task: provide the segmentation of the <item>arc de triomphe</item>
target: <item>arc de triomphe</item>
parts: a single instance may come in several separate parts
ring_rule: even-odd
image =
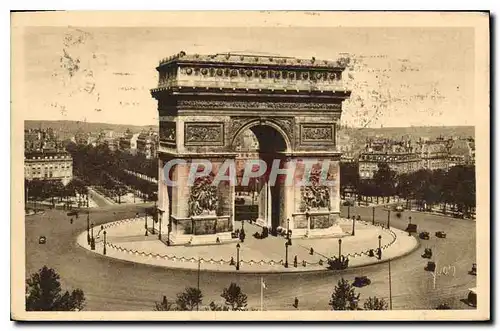
[[[295,161],[299,170],[306,160],[330,160],[329,176],[337,184],[329,186],[300,187],[260,183],[258,224],[292,229],[293,237],[323,235],[338,232],[341,228],[336,224],[340,214],[339,183],[339,169],[340,153],[337,147],[337,126],[341,116],[342,104],[351,94],[343,87],[342,76],[345,66],[342,62],[239,54],[191,55],[182,52],[161,61],[156,69],[159,73],[158,87],[151,90],[151,94],[158,102],[160,136],[158,205],[160,210],[163,236],[171,244],[223,242],[230,239],[235,217],[235,187],[226,183],[210,186],[210,179],[201,178],[192,186],[186,185],[190,163],[196,159],[209,159],[216,169],[227,159],[233,160],[238,164],[239,154],[235,147],[236,139],[249,128],[259,140],[259,151],[262,160],[280,159],[282,168]],[[172,187],[165,183],[164,164],[173,158],[186,161],[171,168],[170,177],[178,184]]]

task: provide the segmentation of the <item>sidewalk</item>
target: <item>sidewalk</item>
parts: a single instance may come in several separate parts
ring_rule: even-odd
[[[106,224],[107,238],[107,245],[106,249],[108,257],[135,262],[173,268],[198,269],[198,260],[200,260],[199,269],[226,272],[235,272],[235,265],[231,265],[231,258],[236,263],[237,259],[236,244],[217,244],[206,246],[167,246],[162,242],[158,240],[158,234],[145,236],[144,222],[140,219],[129,219]],[[244,226],[247,237],[244,243],[240,243],[240,272],[254,273],[285,272],[300,272],[322,270],[328,270],[326,261],[329,257],[338,256],[339,252],[338,238],[293,239],[288,251],[288,260],[289,268],[284,268],[285,252],[285,240],[281,237],[269,237],[265,239],[255,239],[250,235],[261,229],[246,222]],[[418,243],[415,238],[400,230],[392,228],[390,230],[362,222],[357,222],[355,236],[348,235],[342,238],[341,254],[349,258],[349,267],[354,267],[377,263],[403,255],[411,251],[417,247]],[[367,255],[367,249],[378,249],[378,238],[381,234],[382,257],[381,261]],[[86,231],[78,237],[78,244],[83,247],[89,249],[87,242]],[[96,244],[96,253],[103,254],[102,233]],[[297,259],[297,267],[293,267],[295,255]],[[347,226],[351,222],[346,222],[341,227]],[[93,229],[96,234],[100,229]],[[311,256],[311,246],[314,251]]]

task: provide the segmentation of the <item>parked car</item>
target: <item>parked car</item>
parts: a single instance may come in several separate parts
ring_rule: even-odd
[[[40,236],[39,239],[39,244],[45,244],[46,242],[46,237],[44,236]]]
[[[352,285],[356,287],[362,287],[367,286],[371,284],[371,280],[366,276],[361,276],[359,277],[355,277],[355,279]]]
[[[429,261],[426,266],[425,268],[424,266],[424,270],[428,271],[433,272],[436,270],[436,266],[435,262]]]
[[[420,239],[429,240],[430,237],[429,232],[424,231],[420,233],[419,236]]]
[[[343,202],[343,206],[354,206],[354,202],[349,200],[347,200]]]
[[[476,288],[470,288],[469,291],[468,296],[466,301],[468,305],[473,306],[471,307],[476,307],[477,305],[477,295]]]
[[[404,211],[404,208],[400,205],[398,205],[394,207],[394,211],[400,212]]]
[[[477,274],[477,267],[476,263],[473,263],[472,266],[472,268],[469,272],[469,274],[474,275],[476,276]]]
[[[74,210],[76,211],[71,211],[67,213],[67,216],[76,216],[78,215],[78,211]]]
[[[436,237],[441,238],[446,238],[446,233],[443,231],[439,231],[435,233]]]
[[[422,256],[424,258],[430,258],[428,259],[432,258],[432,249],[428,248],[425,248],[424,253]]]

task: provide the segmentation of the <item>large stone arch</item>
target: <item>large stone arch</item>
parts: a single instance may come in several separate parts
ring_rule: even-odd
[[[346,65],[338,61],[323,61],[241,54],[189,55],[182,52],[171,57],[163,59],[156,68],[159,73],[158,86],[150,91],[158,103],[160,135],[159,158],[159,204],[164,216],[162,220],[170,226],[162,226],[167,242],[175,244],[215,243],[231,240],[231,233],[234,229],[234,208],[235,188],[230,186],[219,185],[216,190],[207,190],[203,181],[193,190],[187,183],[190,164],[196,159],[209,159],[216,168],[228,160],[235,160],[239,153],[235,149],[236,138],[248,129],[268,137],[282,138],[284,148],[277,148],[276,141],[265,140],[270,153],[278,152],[286,167],[297,161],[311,160],[332,161],[329,171],[338,178],[339,170],[340,152],[337,148],[337,127],[342,111],[342,102],[351,96],[342,83],[342,74]],[[278,223],[265,219],[273,213],[263,213],[263,225],[281,226],[292,229],[294,236],[310,235],[314,233],[324,234],[340,229],[334,226],[340,213],[339,185],[328,188],[328,193],[321,196],[329,198],[328,208],[315,209],[315,195],[321,188],[317,187],[307,192],[300,187],[288,187],[282,189],[279,207],[282,212]],[[173,159],[181,159],[184,163],[175,166],[169,174],[180,185],[168,187],[164,182],[163,166]],[[196,204],[196,196],[203,196],[202,203]],[[261,197],[268,201],[272,192]],[[193,214],[193,210],[206,212]]]
[[[281,152],[289,153],[293,150],[292,144],[293,140],[289,137],[291,133],[286,131],[287,129],[286,127],[282,127],[281,123],[275,120],[269,119],[255,118],[248,120],[238,129],[233,133],[230,139],[230,150],[235,152],[235,145],[238,137],[246,130],[261,126],[266,126],[271,128],[277,131],[281,136],[285,143],[286,148]]]

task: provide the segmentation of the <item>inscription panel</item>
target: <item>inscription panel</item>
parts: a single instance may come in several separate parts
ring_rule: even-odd
[[[216,146],[220,146],[224,145],[224,123],[199,122],[185,122],[185,146],[198,146],[203,145]]]

